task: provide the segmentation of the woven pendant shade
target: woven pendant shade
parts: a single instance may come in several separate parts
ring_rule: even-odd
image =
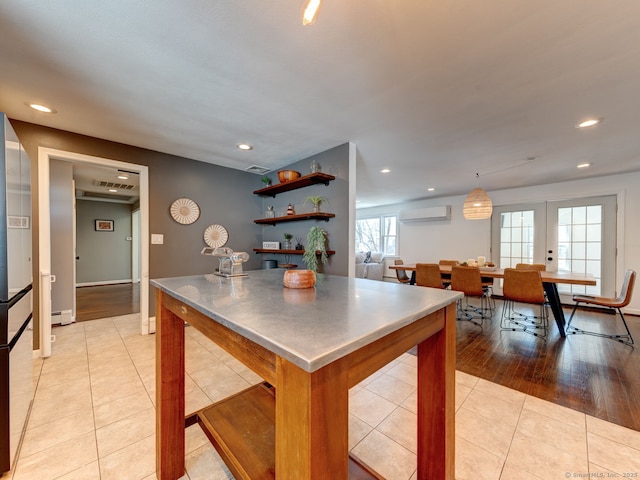
[[[463,211],[464,218],[472,220],[481,219],[487,219],[491,217],[493,208],[491,200],[486,191],[481,188],[474,188],[469,194],[464,202]]]

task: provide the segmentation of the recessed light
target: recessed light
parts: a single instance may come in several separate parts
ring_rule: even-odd
[[[390,173],[391,170],[387,168],[382,169],[380,172],[383,173]]]
[[[583,168],[587,168],[591,166],[591,164],[589,163],[582,163],[577,165],[577,168],[581,169]]]
[[[118,175],[117,178],[119,179],[126,180],[130,178],[126,175],[120,174],[122,175]]]
[[[426,189],[428,190],[427,191],[431,192],[435,191],[435,188],[434,187],[430,187]]]
[[[597,124],[601,123],[602,119],[588,119],[581,122],[576,125],[576,128],[585,128],[597,125]]]
[[[47,113],[56,113],[56,110],[50,107],[44,105],[33,103],[28,104],[29,107],[40,112]]]
[[[241,150],[248,151],[253,149],[253,146],[252,146],[248,144],[242,143],[237,145],[237,148]]]
[[[119,190],[116,189],[108,189],[109,192],[115,193]]]

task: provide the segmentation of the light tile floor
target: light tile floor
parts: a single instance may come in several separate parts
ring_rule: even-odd
[[[140,336],[137,314],[74,324],[53,329],[56,337],[51,358],[33,361],[37,389],[21,452],[15,470],[1,476],[1,480],[92,479],[154,480],[154,398],[155,336]],[[457,371],[456,380],[456,478],[497,480],[528,479],[558,479],[588,477],[636,477],[640,475],[640,432],[630,430]],[[416,480],[416,357],[406,353],[351,390],[349,443],[352,451],[389,480]],[[194,411],[259,381],[259,377],[192,328],[186,327],[186,411]],[[197,425],[187,429],[186,480],[233,478]]]

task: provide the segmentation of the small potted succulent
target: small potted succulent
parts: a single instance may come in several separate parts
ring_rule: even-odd
[[[313,206],[313,212],[317,214],[320,210],[320,206],[324,201],[324,203],[328,203],[328,199],[326,197],[314,195],[310,195],[312,196],[307,196],[304,201],[305,205],[307,203],[311,203]]]
[[[272,185],[272,179],[266,175],[264,175],[261,179],[262,183],[263,183],[265,188],[268,187]]]
[[[292,249],[291,240],[293,236],[292,234],[288,233],[284,233],[283,235],[285,239],[284,246],[284,250],[290,250]]]

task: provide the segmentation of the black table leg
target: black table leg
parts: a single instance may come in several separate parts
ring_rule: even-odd
[[[556,283],[550,282],[543,282],[543,286],[547,296],[548,301],[552,310],[555,320],[559,330],[561,337],[566,337],[565,328],[564,330],[565,323],[565,319]]]
[[[416,279],[416,272],[414,269],[411,273],[410,281],[409,284],[411,285],[415,285]]]

